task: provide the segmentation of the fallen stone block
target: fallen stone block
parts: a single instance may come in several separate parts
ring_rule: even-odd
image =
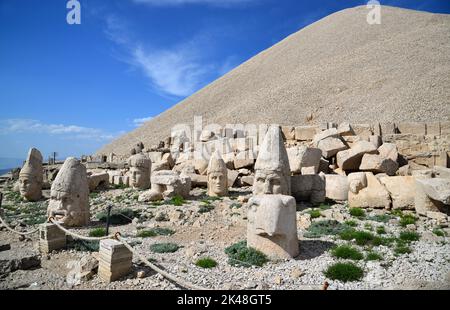
[[[366,173],[362,172],[354,172],[356,173],[351,173],[347,176],[349,185],[349,189],[352,193],[357,194],[361,190],[367,187],[368,186]]]
[[[314,136],[321,130],[316,126],[298,126],[300,127],[295,127],[295,139],[299,141],[309,141],[313,140]]]
[[[291,177],[291,192],[293,197],[298,201],[309,201],[312,203],[321,203],[325,201],[326,194],[325,181],[325,176],[321,174],[319,175],[295,175]]]
[[[371,143],[367,141],[358,141],[348,150],[341,151],[337,153],[337,163],[340,168],[345,171],[350,170],[354,171],[358,170],[362,159],[365,154],[377,154],[378,152],[377,148]]]
[[[415,178],[411,176],[395,176],[393,177],[385,177],[379,178],[380,182],[385,186],[389,193],[391,197],[392,201],[392,209],[409,210],[415,210]]]
[[[426,133],[426,123],[422,123],[408,122],[398,123],[397,126],[398,132],[401,134],[408,134],[421,135],[425,135]]]
[[[422,178],[424,179],[416,179],[415,204],[415,208],[417,213],[421,215],[426,215],[427,211],[438,212],[449,212],[450,198],[450,180],[441,178],[432,178],[428,179]]]
[[[391,201],[389,193],[387,190],[371,172],[366,172],[367,183],[367,187],[363,188],[356,194],[349,190],[348,201],[350,207],[369,208],[377,208],[390,209]]]
[[[91,192],[99,188],[105,188],[108,186],[109,182],[109,174],[105,172],[106,173],[99,173],[88,176],[88,183],[90,192]]]
[[[385,173],[391,176],[395,175],[398,169],[398,163],[388,158],[384,158],[380,155],[374,154],[364,154],[359,169],[362,171],[368,171],[376,173]]]
[[[316,173],[318,173],[322,151],[316,148],[309,148],[305,146],[299,146],[295,147],[287,148],[286,152],[287,151],[289,162],[291,172],[295,174],[301,173],[302,167],[314,167]]]
[[[283,126],[281,127],[283,135],[286,140],[295,140],[295,128],[291,126]]]
[[[328,159],[334,156],[340,151],[342,151],[348,149],[347,145],[346,145],[342,142],[340,138],[332,137],[328,137],[318,142],[317,146],[322,152],[322,156],[327,159]]]
[[[346,122],[339,124],[339,126],[337,128],[338,134],[341,136],[350,136],[354,135],[354,133],[349,123],[347,122]]]
[[[238,171],[234,170],[232,170],[228,169],[227,175],[228,179],[228,187],[231,188],[235,183],[239,175]]]
[[[336,175],[332,175],[328,174],[329,175],[325,175],[326,193],[326,198],[336,201],[345,201],[348,199],[349,185],[347,176]]]
[[[338,132],[336,128],[331,128],[329,129],[328,129],[316,134],[313,139],[313,144],[317,146],[317,145],[319,142],[320,141],[327,138],[332,137],[338,138],[339,136]]]
[[[40,267],[41,263],[41,259],[39,254],[28,248],[20,248],[22,249],[4,251],[0,251],[0,274],[4,275],[18,270],[28,270],[34,268]]]

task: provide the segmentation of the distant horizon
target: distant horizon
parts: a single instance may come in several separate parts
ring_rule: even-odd
[[[3,87],[0,97],[1,106],[0,129],[0,157],[24,160],[30,146],[40,150],[45,159],[54,150],[63,158],[92,154],[106,144],[157,116],[256,55],[305,27],[337,11],[367,4],[367,1],[357,0],[344,1],[324,0],[319,3],[300,0],[236,0],[217,3],[208,0],[188,1],[156,1],[110,0],[106,6],[103,0],[81,0],[81,25],[68,25],[66,1],[28,0],[26,6],[16,1],[0,1],[0,41],[3,47],[0,51],[0,83]],[[383,5],[436,13],[450,14],[450,2],[437,0],[388,0],[379,2]]]

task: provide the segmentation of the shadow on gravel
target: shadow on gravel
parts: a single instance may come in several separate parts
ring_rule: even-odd
[[[321,255],[335,246],[335,244],[331,242],[327,241],[315,240],[303,240],[299,242],[300,250],[300,255],[295,258],[297,260],[305,260],[312,259]]]

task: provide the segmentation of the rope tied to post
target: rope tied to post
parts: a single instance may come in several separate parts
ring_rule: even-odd
[[[129,244],[124,238],[122,238],[120,234],[116,234],[116,238],[121,242],[135,255],[145,264],[153,270],[168,279],[178,284],[179,285],[188,289],[195,290],[208,290],[208,289],[189,283],[177,277],[172,275],[165,271],[148,261],[145,257],[140,254],[133,248]]]
[[[0,221],[5,228],[11,232],[12,232],[19,235],[25,236],[33,234],[39,231],[39,228],[31,230],[32,231],[26,232],[21,232],[14,229],[2,218],[3,212],[2,205],[3,197],[3,193],[0,192]]]
[[[99,237],[91,237],[85,236],[72,232],[64,227],[57,221],[53,218],[55,217],[50,217],[48,221],[54,224],[61,230],[67,234],[78,239],[89,241],[100,241],[106,239],[113,239],[115,238],[115,234],[107,235],[109,236]]]

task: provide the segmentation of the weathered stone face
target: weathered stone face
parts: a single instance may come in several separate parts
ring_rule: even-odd
[[[228,183],[227,168],[225,163],[221,156],[216,151],[211,157],[207,170],[208,180],[208,196],[224,196],[228,194]]]
[[[253,191],[254,195],[269,194],[277,194],[290,195],[291,190],[289,161],[286,149],[283,141],[281,132],[279,126],[271,126],[268,130],[262,145],[261,145],[258,157],[255,164],[255,179],[253,187]]]
[[[89,200],[89,190],[86,169],[81,163],[80,161],[74,158],[67,158],[51,187],[51,197],[48,209],[48,215],[53,217],[67,226],[84,226],[88,224],[90,219]]]
[[[36,148],[30,149],[25,163],[19,174],[19,190],[22,197],[29,201],[35,201],[39,200],[42,196],[43,174],[42,155]]]
[[[253,247],[262,252],[272,259],[287,259],[295,257],[299,254],[299,248],[297,235],[296,212],[296,203],[294,198],[290,196],[278,195],[263,195],[253,197],[249,202],[247,234],[247,242],[248,246]]]
[[[151,160],[144,155],[145,154],[140,153],[129,158],[128,162],[130,166],[130,185],[134,188],[140,189],[144,190],[150,188]]]

